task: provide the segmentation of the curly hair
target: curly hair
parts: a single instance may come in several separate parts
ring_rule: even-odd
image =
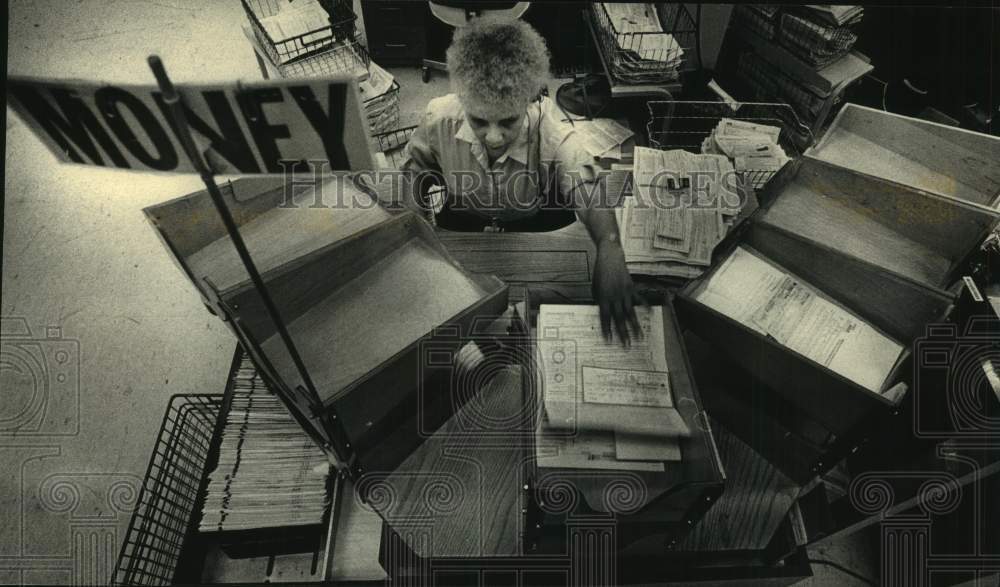
[[[456,29],[451,45],[447,51],[447,63],[453,91],[465,105],[471,102],[494,111],[509,111],[524,107],[536,97],[549,78],[549,51],[543,38],[528,24],[520,20],[507,20],[489,16],[472,19],[466,26]]]

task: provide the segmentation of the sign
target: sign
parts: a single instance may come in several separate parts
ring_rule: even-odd
[[[356,80],[346,77],[202,85],[176,85],[182,98],[193,139],[218,173],[247,174],[281,174],[306,160],[321,171],[369,170],[374,168]],[[12,76],[7,81],[8,103],[61,162],[132,170],[183,173],[196,173],[183,149],[162,94],[155,85],[114,85],[88,81],[46,80]]]

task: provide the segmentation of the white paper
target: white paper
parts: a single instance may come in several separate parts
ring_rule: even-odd
[[[279,11],[273,15],[258,19],[272,41],[276,44],[305,35],[300,39],[294,41],[306,45],[327,38],[333,39],[329,28],[329,15],[322,7],[317,0],[295,0],[291,2],[278,2]],[[310,35],[306,35],[319,29],[325,29]]]
[[[602,368],[587,366],[582,366],[582,377],[585,402],[594,403],[638,406],[643,407],[671,407],[673,403],[671,398],[669,373],[665,372]]]
[[[809,285],[798,281],[746,249],[738,247],[711,277],[697,295],[698,301],[717,311],[775,339],[778,343],[823,365],[868,389],[879,393],[904,348],[900,344],[880,333],[864,321],[820,296]]]

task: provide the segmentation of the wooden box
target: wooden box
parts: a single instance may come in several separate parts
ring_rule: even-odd
[[[713,269],[678,292],[678,309],[686,328],[718,355],[718,370],[706,373],[706,407],[727,427],[751,443],[794,479],[803,483],[832,466],[859,446],[884,419],[898,413],[912,383],[912,361],[909,350],[924,333],[927,324],[948,320],[954,306],[957,289],[952,287],[965,260],[997,222],[997,212],[866,175],[808,157],[787,165],[761,194],[762,208],[718,249]],[[778,342],[775,338],[706,304],[708,284],[738,248],[746,249],[816,291],[818,295],[898,344],[901,353],[879,386],[867,385]]]
[[[633,557],[653,553],[663,554],[672,549],[699,520],[723,492],[725,474],[691,369],[671,299],[663,298],[661,306],[665,358],[669,373],[673,403],[692,435],[679,439],[681,460],[665,462],[664,471],[608,470],[554,467],[534,452],[538,436],[532,435],[530,463],[529,538],[535,552],[542,553],[565,548],[569,529],[584,524],[603,522],[614,527],[616,549]],[[543,412],[541,369],[544,362],[537,355],[539,338],[546,334],[535,332],[539,309],[528,295],[523,326],[529,333],[531,368],[524,371],[528,405],[533,413],[532,430],[538,431]],[[626,406],[609,406],[625,413],[630,409]]]
[[[996,208],[1000,203],[1000,138],[848,103],[842,109],[817,144],[807,151],[806,155],[869,175],[886,179],[921,190],[979,205]]]
[[[437,239],[431,226],[411,212],[392,214],[374,204],[368,192],[353,185],[347,176],[328,178],[302,191],[298,200],[287,197],[284,183],[272,180],[239,180],[224,186],[224,197],[301,360],[308,380],[303,377],[240,262],[206,192],[200,192],[145,210],[170,250],[206,300],[236,334],[266,381],[278,392],[309,434],[354,477],[371,468],[390,470],[420,445],[421,435],[434,430],[456,407],[451,398],[437,397],[435,378],[452,366],[435,361],[435,353],[453,353],[474,338],[473,327],[479,317],[500,315],[507,308],[507,286],[495,276],[466,272]],[[355,198],[350,205],[335,205],[346,198]]]

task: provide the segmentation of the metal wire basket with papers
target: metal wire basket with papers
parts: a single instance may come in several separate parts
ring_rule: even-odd
[[[704,101],[649,101],[648,106],[650,116],[647,125],[649,144],[656,149],[665,150],[680,149],[697,153],[724,154],[732,160],[736,173],[742,176],[747,185],[760,189],[770,180],[787,161],[802,154],[793,137],[805,135],[812,138],[811,130],[800,121],[794,109],[789,104],[773,103],[739,103]],[[750,124],[724,124],[724,120]]]
[[[377,133],[372,135],[373,151],[382,155],[385,159],[385,167],[392,169],[399,169],[405,159],[405,148],[410,137],[417,127],[416,125]]]
[[[322,51],[338,41],[354,38],[356,17],[348,0],[296,0],[291,2],[284,0],[241,0],[255,38],[273,64],[280,65]]]
[[[361,44],[353,40],[346,40],[337,43],[307,57],[291,62],[283,64],[274,63],[282,78],[296,78],[317,77],[344,74],[352,75],[361,82],[369,78],[369,66],[371,62],[369,54]]]
[[[592,20],[597,48],[603,55],[611,76],[620,82],[628,84],[653,84],[677,81],[680,72],[695,68],[700,60],[698,41],[698,24],[700,17],[700,5],[696,5],[694,14],[685,4],[663,3],[595,3],[590,6],[589,16]]]
[[[169,585],[173,583],[192,518],[195,512],[206,468],[215,425],[222,405],[222,397],[217,395],[176,395],[171,398],[158,435],[143,483],[111,581],[112,585]]]

